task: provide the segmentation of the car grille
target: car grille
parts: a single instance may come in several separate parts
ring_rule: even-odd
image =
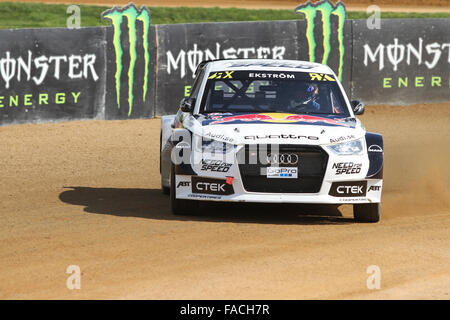
[[[281,167],[296,167],[298,170],[298,178],[267,178],[264,169],[271,165],[267,163],[261,163],[260,154],[270,154],[271,150],[270,146],[256,146],[245,145],[238,153],[239,168],[243,184],[246,191],[251,192],[274,193],[317,193],[320,191],[328,161],[328,154],[320,147],[316,146],[294,145],[278,145],[279,149],[279,154],[287,154],[291,155],[291,161],[285,161],[285,163],[275,165]],[[294,163],[297,155],[298,162]],[[262,148],[268,148],[267,149],[259,150]]]

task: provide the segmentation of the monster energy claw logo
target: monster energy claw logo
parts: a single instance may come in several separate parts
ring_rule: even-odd
[[[150,16],[149,10],[144,6],[138,11],[134,4],[132,3],[121,9],[115,7],[102,13],[102,18],[110,21],[113,27],[114,32],[113,39],[113,44],[115,49],[116,67],[115,79],[118,109],[120,109],[120,95],[122,67],[122,61],[123,51],[121,43],[121,38],[122,32],[121,28],[124,16],[126,17],[128,30],[129,48],[130,61],[128,71],[128,101],[129,107],[128,116],[130,116],[132,111],[134,96],[133,92],[134,82],[134,71],[137,58],[137,52],[136,48],[137,44],[137,31],[136,27],[137,21],[141,22],[143,30],[142,40],[144,52],[145,69],[144,80],[142,91],[143,102],[146,98],[148,87],[149,59],[149,42]]]
[[[344,24],[346,16],[346,10],[344,5],[342,2],[338,2],[335,6],[328,0],[324,0],[313,4],[309,2],[299,6],[294,9],[295,14],[303,14],[307,22],[306,36],[307,38],[309,49],[309,60],[315,63],[316,59],[315,54],[316,44],[314,36],[315,20],[317,12],[318,10],[321,14],[321,18],[323,27],[323,50],[324,50],[321,64],[327,64],[328,59],[331,49],[330,41],[331,31],[331,15],[334,15],[338,17],[338,30],[339,52],[339,65],[338,76],[339,80],[342,80],[342,73],[344,61]]]

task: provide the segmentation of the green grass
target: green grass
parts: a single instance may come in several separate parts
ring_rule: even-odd
[[[277,10],[263,9],[259,10],[228,8],[200,8],[180,7],[176,8],[156,7],[150,7],[152,24],[163,24],[209,22],[238,21],[290,20],[297,19],[302,19],[302,16],[294,14],[293,10]],[[68,5],[33,3],[24,3],[0,2],[0,28],[31,28],[54,27],[66,27],[66,22],[69,15],[66,12]],[[82,27],[93,26],[109,25],[108,21],[102,21],[100,17],[102,12],[110,7],[80,5],[81,11],[81,23]],[[450,13],[394,13],[382,13],[381,18],[450,18]],[[366,19],[368,15],[364,12],[351,12],[348,12],[348,19]]]
[[[50,5],[38,3],[20,3],[2,2],[0,5],[0,28],[35,28],[58,27],[66,27],[67,19],[69,16],[66,12],[68,5]],[[107,8],[94,6],[81,6],[81,22],[82,26],[91,26],[108,25],[107,21],[101,21],[100,16],[101,12]]]

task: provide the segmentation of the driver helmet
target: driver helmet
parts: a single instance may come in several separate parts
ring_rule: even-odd
[[[318,84],[310,84],[307,88],[306,93],[307,91],[307,96],[308,98],[312,98],[314,100],[318,97],[319,93],[319,89],[317,85]]]
[[[318,102],[319,94],[319,89],[317,84],[309,84],[306,91],[307,101],[307,103],[311,104],[316,110],[320,110],[320,103]]]

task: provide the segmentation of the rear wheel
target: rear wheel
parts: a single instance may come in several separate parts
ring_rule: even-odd
[[[176,196],[175,169],[172,164],[170,175],[170,208],[173,214],[178,215],[190,215],[195,214],[198,209],[198,201],[194,200],[177,199]]]
[[[369,222],[373,223],[379,221],[381,216],[381,204],[379,203],[370,203],[368,204],[354,204],[353,207],[354,219],[359,222]]]

